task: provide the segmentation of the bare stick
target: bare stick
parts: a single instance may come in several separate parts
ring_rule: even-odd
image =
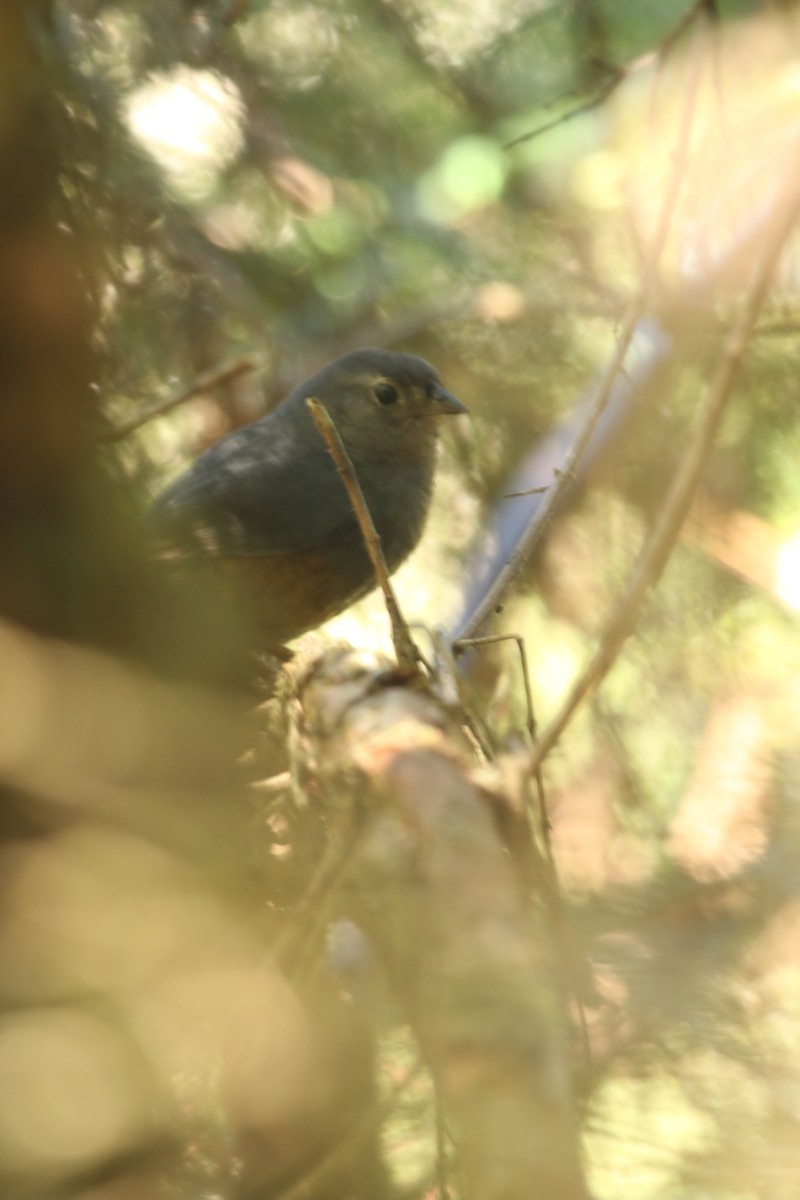
[[[526,706],[526,730],[532,743],[535,739],[535,723],[526,649],[523,637],[519,634],[509,633],[466,639],[461,639],[452,643],[452,648],[455,653],[460,653],[469,649],[498,644],[508,641],[512,641],[516,644],[520,660]]]
[[[383,593],[392,628],[392,636],[399,667],[415,671],[420,658],[396,598],[382,551],[381,542],[358,480],[353,464],[330,416],[322,403],[314,398],[308,398],[306,404],[333,460],[345,486],[379,585]]]
[[[772,228],[767,231],[764,249],[738,322],[728,338],[692,441],[672,483],[668,496],[652,530],[624,596],[608,625],[595,654],[573,686],[561,708],[539,738],[531,756],[531,771],[537,769],[556,742],[580,705],[597,687],[615,660],[623,643],[635,625],[639,611],[650,589],[660,576],[685,518],[703,470],[782,250],[800,215],[800,179],[795,168],[800,144],[796,144],[787,157],[790,168],[781,188],[775,208]]]
[[[220,386],[255,370],[259,364],[253,357],[244,357],[213,369],[199,376],[182,390],[118,426],[100,433],[95,440],[97,444],[110,444],[123,439],[142,426],[180,406],[197,395]]]
[[[621,371],[635,331],[645,311],[649,296],[653,288],[686,165],[697,92],[701,76],[703,40],[698,38],[695,45],[694,68],[689,83],[673,163],[655,234],[650,245],[639,290],[629,306],[615,351],[575,442],[530,523],[480,603],[456,632],[457,640],[468,639],[480,634],[494,612],[521,575],[534,550],[542,540],[577,475],[577,467],[608,403],[616,380]]]
[[[494,754],[490,737],[485,723],[465,698],[462,680],[456,667],[455,654],[459,648],[442,629],[426,630],[431,637],[434,654],[434,664],[425,664],[431,676],[436,682],[438,694],[443,703],[451,709],[458,710],[465,729],[471,736],[486,762],[493,762]]]

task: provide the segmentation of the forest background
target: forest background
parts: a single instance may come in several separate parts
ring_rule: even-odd
[[[357,1183],[329,1185],[312,1172],[347,1139],[307,1082],[322,1072],[308,1045],[335,1059],[338,1019],[285,970],[253,968],[314,876],[286,796],[263,785],[261,720],[173,677],[202,658],[203,621],[170,609],[139,533],[142,512],[161,486],[226,431],[263,414],[297,381],[348,349],[372,344],[425,356],[472,414],[445,433],[435,504],[423,545],[396,579],[408,620],[459,632],[510,632],[525,639],[536,723],[550,740],[543,768],[546,821],[534,837],[557,866],[559,900],[541,905],[555,950],[571,1109],[591,1195],[732,1200],[795,1197],[799,1178],[797,771],[800,638],[800,433],[797,420],[797,155],[800,126],[800,26],[794,4],[505,0],[260,0],[5,3],[0,21],[2,446],[0,776],[7,796],[0,903],[0,1076],[17,1082],[0,1097],[0,1166],[9,1196],[140,1197],[162,1188],[180,1197],[379,1194],[362,1155]],[[428,1071],[415,1065],[420,1030],[391,988],[353,983],[370,958],[356,926],[302,915],[369,1018],[376,1043],[360,1054],[354,1111],[366,1111],[383,1186],[409,1196],[463,1191],[463,1145],[439,1112]],[[512,645],[471,658],[472,703],[504,752],[525,744],[525,690]],[[486,623],[469,617],[495,566],[485,534],[510,545],[558,485],[562,504]],[[391,650],[383,603],[373,596],[324,631],[355,646]],[[606,406],[586,453],[563,475],[565,459],[598,396]],[[580,1185],[545,1168],[541,1196],[581,1196]],[[248,762],[247,798],[233,815],[225,800],[242,786],[234,758]]]

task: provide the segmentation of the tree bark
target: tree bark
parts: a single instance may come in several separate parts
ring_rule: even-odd
[[[564,1200],[585,1197],[564,1048],[564,1012],[545,911],[526,895],[495,814],[509,803],[486,787],[457,719],[425,688],[410,688],[392,677],[387,664],[341,647],[318,658],[300,679],[291,743],[295,778],[305,781],[310,819],[321,817],[328,832],[313,901],[319,905],[325,892],[367,932],[393,992],[400,998],[433,1073],[452,1128],[468,1195],[485,1200]]]

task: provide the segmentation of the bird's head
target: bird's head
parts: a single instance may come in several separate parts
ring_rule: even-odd
[[[467,413],[466,407],[444,388],[435,369],[423,359],[409,354],[366,348],[344,355],[294,390],[286,403],[299,406],[312,396],[324,405],[350,453],[386,459],[427,457],[435,445],[440,417]]]

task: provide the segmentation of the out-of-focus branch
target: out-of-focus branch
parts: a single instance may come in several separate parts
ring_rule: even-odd
[[[586,1200],[572,1116],[562,1034],[561,991],[543,918],[532,918],[528,896],[515,869],[514,843],[499,832],[510,824],[494,814],[519,812],[519,830],[526,830],[522,800],[505,794],[499,776],[474,778],[471,755],[455,717],[426,691],[385,684],[386,663],[339,647],[314,662],[312,672],[299,681],[299,722],[291,739],[295,755],[295,777],[313,780],[314,819],[322,819],[332,843],[354,847],[338,880],[339,902],[365,928],[421,1044],[454,1129],[459,1157],[471,1193],[486,1200],[529,1200],[532,1179],[541,1200]]]
[[[565,112],[530,131],[517,137],[505,144],[505,149],[510,149],[535,139],[561,125],[602,105],[622,83],[633,75],[649,67],[655,62],[664,60],[687,29],[702,15],[713,21],[717,16],[714,0],[695,0],[655,50],[645,54],[623,67],[606,67],[609,76],[592,96]]]
[[[633,339],[648,306],[685,171],[697,95],[704,62],[704,39],[698,37],[695,44],[693,68],[687,90],[673,163],[654,236],[650,245],[639,291],[629,306],[615,351],[579,432],[550,489],[508,558],[475,608],[462,619],[454,633],[459,641],[479,635],[493,613],[518,580],[535,549],[539,545],[575,481],[579,466],[611,397]]]
[[[151,421],[175,409],[198,395],[228,383],[257,369],[258,363],[253,357],[243,357],[205,372],[178,392],[138,414],[127,421],[109,430],[104,431],[96,437],[97,444],[110,444],[121,440]]]
[[[563,732],[580,705],[597,687],[613,663],[623,643],[633,628],[644,600],[663,570],[687,513],[694,493],[714,443],[714,439],[782,251],[800,216],[800,178],[795,167],[800,146],[796,141],[789,156],[790,166],[775,208],[772,226],[767,230],[764,247],[739,320],[729,336],[692,439],[674,478],[669,492],[640,557],[636,570],[616,611],[606,628],[597,651],[570,691],[560,710],[541,734],[531,755],[531,770],[537,769]]]
[[[628,78],[633,68],[611,68],[609,76],[591,97],[571,108],[566,112],[545,122],[524,134],[520,135],[504,144],[504,149],[509,150],[540,137],[563,124],[602,106],[624,80]]]

